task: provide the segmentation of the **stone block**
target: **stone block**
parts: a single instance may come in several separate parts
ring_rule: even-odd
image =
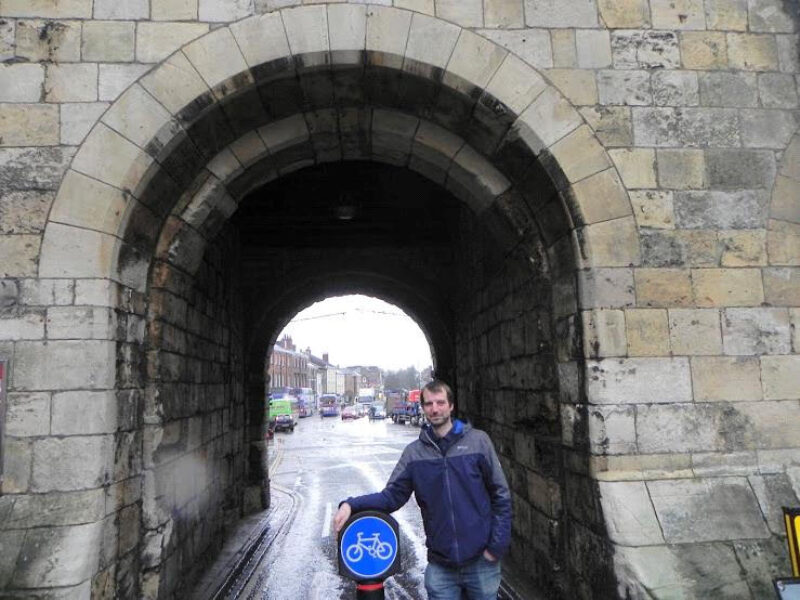
[[[551,46],[551,37],[547,30],[539,29],[505,30],[481,29],[476,32],[509,50],[527,63],[537,68],[549,68],[554,66],[553,53]],[[576,66],[573,64],[560,64],[557,66]]]
[[[572,187],[569,200],[576,204],[576,210],[581,222],[590,223],[597,223],[624,217],[631,214],[631,205],[624,188],[616,173],[613,169],[608,169],[586,178],[576,183]],[[636,255],[637,249],[628,246],[627,251]],[[617,223],[622,228],[628,227],[626,223]],[[626,250],[620,247],[621,251]],[[632,258],[632,262],[637,262]]]
[[[581,312],[584,341],[584,356],[598,358],[621,356],[627,355],[627,347],[624,312],[620,310],[593,310]]]
[[[666,229],[674,229],[675,223],[673,204],[673,193],[665,191],[642,191],[632,190],[629,195],[634,215],[640,228]]]
[[[198,0],[151,0],[150,4],[151,18],[155,21],[192,21],[198,19]]]
[[[644,482],[599,482],[600,500],[606,522],[608,534],[612,542],[625,546],[646,546],[663,544],[664,540],[654,509]]]
[[[213,88],[217,97],[223,97],[231,93],[239,91],[253,82],[253,78],[249,71],[244,58],[229,28],[220,28],[187,45],[183,50],[184,53],[209,87]],[[236,76],[235,82],[230,81]],[[327,49],[327,35],[326,37],[326,51]]]
[[[44,229],[48,214],[54,198],[54,193],[47,191],[19,190],[0,194],[0,234],[40,234]]]
[[[98,100],[98,90],[97,86],[98,76],[98,69],[96,64],[52,64],[47,66],[47,73],[45,83],[45,101],[54,103],[71,102],[92,102]]]
[[[645,28],[650,26],[650,15],[649,6],[647,0],[598,0],[598,7],[602,23],[609,29],[625,28],[628,29]]]
[[[85,138],[88,133],[108,107],[110,105],[106,102],[82,103],[65,103],[60,105],[61,127],[61,143],[69,145],[79,145]]]
[[[793,352],[800,355],[800,309],[792,308],[789,309],[790,315],[790,320],[792,328],[793,343]]]
[[[705,158],[704,151],[697,149],[659,149],[657,153],[658,175],[659,186],[675,190],[707,188]]]
[[[185,44],[203,35],[210,30],[207,23],[152,22],[143,21],[137,24],[136,41],[136,61],[144,63],[156,63],[166,58]]]
[[[792,111],[778,110],[766,111],[762,109],[742,109],[741,114],[741,139],[743,147],[760,148],[785,149],[788,145],[798,122]]]
[[[281,12],[291,52],[295,57],[304,54],[327,53],[329,49],[329,39],[328,34],[327,11],[325,6],[311,6],[289,9]],[[318,58],[309,57],[303,61],[313,61],[308,64],[317,64]]]
[[[65,306],[61,307],[50,307],[47,311],[47,339],[113,339],[116,332],[116,315],[107,308],[97,307],[86,307]]]
[[[748,478],[761,506],[768,525],[773,534],[779,535],[785,535],[785,524],[782,507],[793,507],[798,505],[798,494],[792,487],[792,483],[786,474],[780,474],[754,475]]]
[[[451,56],[447,64],[447,69],[443,79],[444,84],[469,95],[472,91],[472,86],[484,88],[502,63],[508,54],[506,50],[486,39],[469,31],[464,30],[459,37]]]
[[[523,4],[522,0],[484,0],[484,23],[486,27],[501,28],[520,28],[524,27],[524,17]]]
[[[180,53],[172,57],[153,71],[142,78],[141,85],[157,99],[170,113],[175,114],[195,99],[208,91],[208,87],[192,66],[184,54]]]
[[[756,269],[696,269],[692,270],[693,290],[698,307],[714,307],[759,306],[764,300],[764,294],[760,270]]]
[[[114,459],[113,438],[109,436],[81,436],[58,439],[54,438],[46,438],[33,443],[33,462],[31,484],[32,490],[39,492],[76,490],[100,486],[111,477],[110,467]]]
[[[612,32],[611,45],[614,67],[618,69],[640,69],[644,70],[661,69],[674,69],[680,67],[680,55],[677,35],[671,31],[620,30]]]
[[[3,441],[3,454],[4,458],[2,488],[3,494],[16,494],[29,492],[31,474],[32,454],[31,441],[24,439],[14,439],[6,437]]]
[[[538,96],[520,116],[517,122],[525,125],[532,131],[546,148],[582,125],[580,116],[563,97],[552,88],[548,88]]]
[[[579,106],[595,105],[598,101],[597,89],[594,72],[588,70],[572,69],[550,69],[545,71],[545,75],[556,88],[574,105]]]
[[[673,355],[716,355],[722,353],[722,341],[720,331],[720,316],[718,310],[708,309],[689,309],[671,308],[669,314],[670,343]]]
[[[94,574],[98,561],[102,523],[97,522],[66,527],[33,529],[29,531],[25,539],[12,583],[14,587],[31,588],[44,586],[61,587],[78,584],[88,579]],[[44,553],[41,548],[48,548]]]
[[[398,8],[404,9],[432,16],[435,14],[435,4],[434,0],[395,0],[394,5]]]
[[[82,29],[82,47],[81,52],[82,60],[88,62],[130,62],[134,60],[135,22],[111,21],[86,21]]]
[[[100,101],[113,101],[127,88],[150,68],[150,65],[132,64],[100,64],[98,78],[98,96]]]
[[[721,266],[726,267],[762,266],[767,263],[766,250],[766,233],[762,230],[721,231],[718,235],[722,249]]]
[[[624,405],[620,406],[609,405],[588,408],[588,420],[590,451],[593,455],[603,455],[626,454],[637,452],[635,422],[635,407],[631,405]]]
[[[0,64],[0,102],[40,102],[44,80],[44,66],[35,64]]]
[[[762,356],[761,361],[761,374],[765,400],[797,400],[800,396],[800,355],[788,355],[786,356]]]
[[[575,41],[575,31],[572,29],[555,29],[550,31],[550,35],[552,48],[552,65],[557,68],[573,68],[577,67],[577,53]]]
[[[577,242],[580,246],[583,254],[586,258],[586,263],[598,267],[612,267],[635,266],[641,263],[639,238],[634,219],[631,215],[630,216],[594,223],[576,230]]]
[[[119,229],[128,201],[123,191],[71,170],[65,176],[57,201],[51,212],[51,218],[59,223],[70,224],[87,227],[109,233],[116,234]]]
[[[307,124],[302,115],[297,115],[273,122],[258,129],[259,134],[269,150],[273,154],[283,149],[293,146],[299,141],[308,139],[309,135]]]
[[[0,555],[0,586],[6,589],[15,569],[20,549],[21,549],[27,532],[23,530],[13,530],[11,531],[0,531],[0,545],[4,550]]]
[[[635,299],[633,281],[633,275],[631,269],[619,268],[605,269],[601,268],[579,272],[579,281],[580,307],[585,309],[596,308],[619,308],[634,305]]]
[[[160,136],[166,138],[178,133],[178,126],[170,123],[172,116],[150,95],[139,84],[134,84],[120,97],[103,117],[103,122],[117,132],[140,147],[145,148],[156,139],[162,128],[169,128]]]
[[[648,71],[625,70],[607,70],[598,72],[597,79],[598,94],[601,105],[623,105],[636,106],[652,104],[652,95],[650,83],[650,75]]]
[[[722,330],[725,354],[736,355],[787,354],[791,352],[791,331],[788,310],[784,308],[761,308],[733,308],[725,310],[722,322]]]
[[[795,73],[800,66],[800,42],[796,36],[790,35],[777,35],[776,39],[780,70],[785,73]]]
[[[693,299],[690,272],[682,269],[667,269],[661,268],[655,269],[641,268],[635,270],[634,275],[637,303],[638,307],[687,307],[692,305]]]
[[[244,18],[253,14],[253,4],[252,0],[198,0],[198,16],[200,21],[205,21],[217,23],[235,21]]]
[[[50,434],[50,393],[9,393],[7,400],[7,411],[5,419],[5,434],[16,437],[46,436]]]
[[[7,20],[0,24],[0,61],[5,61],[14,57],[15,55],[15,47],[16,21],[12,20]]]
[[[636,309],[630,308],[625,311],[626,336],[628,347],[628,355],[632,357],[641,356],[666,356],[670,353],[669,340],[669,329],[666,311],[657,309]]]
[[[52,435],[87,435],[107,433],[114,433],[117,429],[117,400],[114,391],[91,392],[83,391],[57,393],[53,395],[52,404]]]
[[[26,20],[17,22],[16,31],[16,43],[15,50],[12,55],[34,62],[44,61],[63,62],[75,62],[80,61],[81,31],[81,21]]]
[[[790,109],[798,107],[798,96],[796,84],[794,79],[790,74],[776,73],[760,73],[758,77],[759,95],[761,99],[761,105],[767,108],[775,108]]]
[[[552,28],[556,27],[575,28],[595,27],[598,25],[596,4],[594,0],[525,0],[525,11],[526,25],[533,27],[541,27]]]
[[[77,154],[72,165],[73,169],[120,189],[135,189],[153,160],[145,152],[111,129],[101,123],[96,126],[89,135]]]
[[[114,384],[115,346],[114,342],[96,341],[60,341],[42,342],[24,341],[17,344],[15,351],[16,366],[13,375],[13,385],[15,390],[24,391],[28,390],[111,389]],[[75,360],[76,354],[82,357],[81,368],[76,367]]]
[[[747,27],[748,13],[747,0],[706,0],[705,4],[708,29],[713,30],[738,31],[745,31]]]
[[[573,183],[584,179],[601,171],[605,171],[611,166],[606,154],[588,126],[583,126],[574,130],[554,144],[550,149],[550,151],[569,182]],[[621,187],[618,178],[614,177],[616,185]],[[598,197],[602,197],[602,192],[597,192]]]
[[[513,54],[509,53],[486,86],[486,92],[504,104],[516,114],[521,113],[546,87],[546,83],[536,71]]]
[[[579,29],[575,31],[575,38],[577,57],[577,66],[582,69],[590,69],[605,68],[610,66],[612,62],[611,47],[609,32],[605,30],[589,29]]]
[[[40,262],[40,276],[53,278],[76,277],[109,277],[111,267],[109,260],[118,240],[110,235],[70,226],[53,223],[48,228],[43,241]]]
[[[40,104],[0,104],[0,146],[40,146],[55,145],[59,143],[59,111],[57,106]]]
[[[350,51],[361,50],[365,49],[366,27],[366,7],[350,4],[328,5],[328,23],[331,51]],[[360,63],[362,59],[359,53],[353,51],[353,61]]]
[[[601,106],[581,108],[580,113],[593,129],[598,139],[607,147],[633,146],[633,129],[630,108],[621,106],[605,107]]]
[[[51,306],[72,304],[75,291],[75,282],[71,280],[47,279],[40,279],[24,279],[19,282],[19,300],[22,305],[29,306]]]
[[[691,380],[688,358],[630,358],[628,359],[607,359],[599,361],[590,360],[586,361],[587,396],[591,404],[634,404],[649,403],[653,404],[687,402],[691,402]]]
[[[652,25],[654,29],[679,30],[701,30],[706,28],[703,0],[650,0],[651,7]]]
[[[766,538],[770,535],[752,490],[745,478],[708,478],[699,480],[655,481],[646,483],[667,543],[693,543],[713,541]]]
[[[640,149],[615,149],[608,152],[616,167],[626,188],[630,189],[641,188],[656,188],[655,157],[655,150],[646,148]],[[640,227],[642,226],[641,215],[636,212],[637,204],[634,204],[631,196],[631,202],[634,206],[634,214]],[[639,199],[643,198],[640,193]]]
[[[786,268],[770,268],[765,270],[763,275],[764,279],[764,283],[765,297],[767,302],[774,305],[793,306],[800,306],[800,271],[796,268],[788,267]]]
[[[748,190],[736,191],[699,191],[677,192],[674,196],[674,208],[677,227],[689,229],[752,229],[764,227],[766,220],[766,212],[768,205],[768,197],[764,192]]]
[[[728,69],[728,56],[726,35],[722,32],[680,32],[680,51],[684,68],[689,69]]]
[[[402,58],[404,54],[411,22],[412,12],[376,6],[370,8],[367,14],[366,35],[366,50],[385,53],[392,57],[393,65],[399,68],[402,64]],[[433,9],[431,12],[425,14],[433,14]]]
[[[449,58],[455,46],[461,29],[455,25],[437,20],[426,15],[414,14],[411,22],[405,54],[406,60],[404,64],[404,69],[417,68],[411,66],[408,59],[422,64],[443,69],[447,64]]]
[[[691,362],[693,388],[696,402],[726,402],[759,401],[762,396],[760,377],[760,366],[757,357],[694,357]]]
[[[750,0],[748,9],[750,31],[757,32],[788,33],[796,32],[796,24],[800,11],[796,4],[782,2],[781,0]]]
[[[732,106],[741,107],[753,107],[758,106],[758,89],[756,73],[738,72],[707,72],[699,74],[699,85],[700,105],[707,106],[728,107]]]
[[[3,17],[41,17],[51,19],[76,18],[92,18],[92,0],[60,0],[56,2],[52,0],[5,0],[2,7]]]
[[[12,510],[3,524],[3,528],[13,529],[31,527],[62,526],[98,521],[104,517],[105,511],[105,494],[102,488],[92,490],[73,492],[21,495],[16,497]]]
[[[0,236],[0,256],[3,256],[3,261],[0,267],[0,277],[36,277],[36,267],[40,244],[40,235],[22,235]]]
[[[0,319],[0,323],[2,323],[3,339],[8,340],[34,340],[43,339],[44,335],[44,325],[43,314],[40,312],[28,312]]]
[[[472,209],[479,213],[486,209],[495,199],[509,188],[511,184],[500,171],[496,169],[478,153],[469,146],[464,145],[453,159],[453,166],[448,175],[448,180],[454,180],[470,191],[473,201]]]
[[[728,33],[727,39],[729,66],[734,69],[754,71],[777,71],[779,67],[777,47],[774,35],[742,33]]]
[[[697,74],[692,71],[657,71],[651,74],[651,84],[654,104],[658,106],[694,106],[699,104],[700,100]]]
[[[771,370],[774,364],[770,363],[766,370],[764,365],[767,359],[788,358],[798,357],[762,357],[762,385],[765,390],[765,400],[758,402],[742,402],[732,405],[731,409],[737,412],[731,415],[737,419],[740,432],[735,435],[746,442],[748,446],[758,449],[782,449],[793,448],[797,435],[797,400],[800,396],[798,385],[799,379],[795,373],[784,379],[786,388],[794,384],[795,393],[789,401],[769,401],[767,394],[778,390],[772,386],[771,377],[776,373]],[[787,460],[784,456],[784,466],[779,469],[783,473],[787,464],[793,464],[793,460]],[[789,367],[797,369],[797,360]],[[769,471],[759,467],[760,472],[765,473]],[[759,451],[759,462],[763,454]]]
[[[436,0],[436,15],[437,17],[464,27],[482,27],[484,23],[483,14],[483,4],[482,0]]]

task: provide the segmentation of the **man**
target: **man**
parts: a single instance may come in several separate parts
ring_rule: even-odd
[[[406,503],[413,491],[420,507],[427,539],[428,563],[425,574],[425,586],[430,600],[460,600],[464,591],[470,600],[496,600],[500,579],[500,560],[510,544],[511,504],[509,489],[493,446],[486,433],[451,417],[454,404],[453,392],[446,383],[435,379],[423,388],[421,400],[424,413],[429,423],[422,428],[419,438],[405,448],[384,490],[378,493],[349,498],[341,504],[334,518],[334,528],[338,533],[353,512],[368,510],[395,511]]]

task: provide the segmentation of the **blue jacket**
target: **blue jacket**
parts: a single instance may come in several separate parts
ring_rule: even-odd
[[[459,566],[474,560],[486,549],[500,559],[507,551],[510,543],[511,521],[511,502],[509,489],[493,446],[486,433],[454,419],[452,431],[441,442],[442,452],[430,425],[423,427],[419,438],[405,448],[386,486],[381,492],[347,499],[353,511],[374,510],[393,512],[405,504],[413,491],[421,511],[427,540],[428,560],[446,566]]]

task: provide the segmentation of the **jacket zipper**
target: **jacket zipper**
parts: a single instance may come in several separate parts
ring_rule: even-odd
[[[456,563],[460,563],[460,550],[456,533],[456,529],[455,514],[453,508],[453,503],[451,487],[449,479],[449,470],[446,456],[439,447],[430,437],[427,431],[425,433],[431,443],[442,457],[444,470],[445,485],[449,502],[450,517],[455,547],[456,559]]]

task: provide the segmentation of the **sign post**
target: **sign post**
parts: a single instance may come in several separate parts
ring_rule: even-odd
[[[353,514],[341,530],[338,542],[339,574],[357,582],[357,598],[364,600],[378,600],[384,598],[383,580],[399,571],[400,563],[399,528],[397,522],[390,516],[380,511],[366,511]]]

